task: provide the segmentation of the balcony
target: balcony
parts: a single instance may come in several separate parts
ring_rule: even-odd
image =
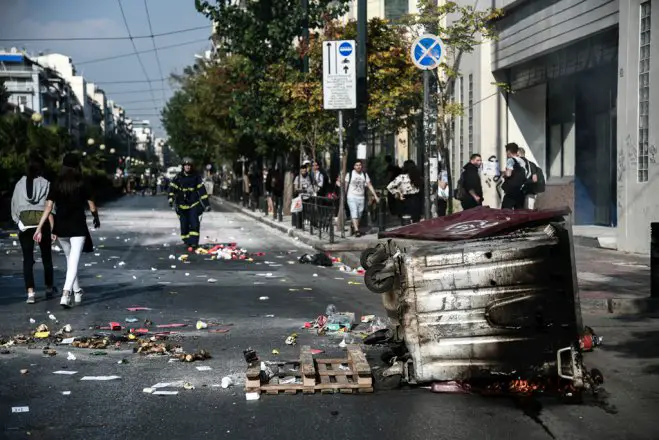
[[[4,63],[0,63],[0,78],[31,78],[35,73],[31,66],[21,65],[16,65]]]

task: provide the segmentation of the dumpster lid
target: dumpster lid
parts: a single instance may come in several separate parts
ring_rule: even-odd
[[[378,238],[393,238],[438,241],[455,241],[481,238],[509,233],[523,228],[541,225],[553,220],[559,220],[572,212],[568,207],[543,210],[523,210],[495,209],[481,206],[447,216],[432,219],[380,233]]]

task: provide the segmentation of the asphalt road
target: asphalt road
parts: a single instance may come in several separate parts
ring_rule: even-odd
[[[126,343],[121,350],[108,349],[105,356],[92,356],[93,350],[56,346],[56,356],[44,357],[39,343],[36,348],[12,347],[0,358],[0,439],[163,439],[196,438],[288,439],[304,436],[327,439],[619,439],[657,439],[655,420],[659,399],[659,325],[652,319],[585,316],[585,320],[606,338],[604,347],[586,356],[587,366],[600,368],[606,378],[604,398],[570,406],[546,398],[522,403],[509,398],[492,398],[463,394],[434,394],[425,389],[406,388],[363,395],[327,395],[263,396],[257,401],[246,401],[242,386],[245,368],[242,350],[251,346],[266,360],[274,348],[280,350],[279,359],[296,359],[300,344],[322,349],[331,357],[340,356],[339,338],[312,335],[299,327],[323,313],[328,303],[356,314],[383,314],[379,297],[367,291],[358,275],[300,264],[295,260],[310,249],[237,213],[215,212],[205,215],[202,226],[203,242],[235,242],[247,251],[266,253],[252,261],[210,261],[206,256],[192,256],[187,263],[169,258],[183,253],[177,237],[177,220],[162,197],[126,197],[101,210],[102,228],[94,233],[98,252],[84,256],[79,279],[86,293],[83,305],[67,310],[60,309],[57,299],[26,305],[22,284],[20,251],[11,238],[0,241],[0,336],[31,333],[37,324],[45,323],[55,329],[70,323],[76,335],[89,335],[91,327],[133,316],[159,324],[182,323],[180,343],[187,352],[205,348],[213,358],[195,363],[168,362],[168,358],[135,355]],[[190,382],[196,389],[175,388],[179,395],[151,395],[142,391],[158,382]],[[198,319],[230,324],[228,333],[212,333],[194,328]],[[58,254],[55,259],[57,283],[63,283],[64,257]],[[121,378],[109,381],[80,381],[83,376],[117,375]],[[283,341],[294,331],[299,335],[297,347],[288,346]],[[218,386],[224,376],[230,376],[237,385],[224,389]],[[366,352],[373,366],[378,366],[378,349]],[[130,312],[125,309],[132,306],[150,307],[150,311]],[[29,412],[12,413],[14,407],[29,407]],[[77,371],[71,375],[52,374],[59,370]],[[47,317],[53,313],[60,323],[56,324]],[[198,371],[199,366],[210,366],[211,371]],[[77,360],[66,360],[69,351]]]

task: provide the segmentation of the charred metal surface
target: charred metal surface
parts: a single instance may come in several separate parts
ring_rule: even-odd
[[[572,346],[579,337],[578,324],[581,319],[576,285],[570,232],[561,224],[555,223],[548,228],[546,224],[507,236],[448,243],[429,243],[409,240],[391,241],[387,243],[389,255],[394,255],[399,251],[395,265],[397,280],[385,303],[388,311],[397,313],[402,333],[414,364],[414,380],[421,382],[452,380],[464,380],[501,375],[513,375],[518,377],[557,374],[557,350]],[[573,369],[576,361],[567,355],[563,363]],[[582,374],[580,370],[571,373],[578,383],[582,383]]]

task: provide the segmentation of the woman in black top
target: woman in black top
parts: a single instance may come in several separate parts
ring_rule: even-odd
[[[85,210],[88,205],[94,219],[94,228],[100,228],[100,222],[96,207],[86,187],[83,183],[79,160],[75,154],[67,154],[64,158],[62,167],[57,180],[51,187],[47,199],[45,209],[34,236],[35,241],[40,242],[42,238],[42,228],[55,205],[57,212],[55,218],[54,233],[58,238],[67,258],[67,273],[60,304],[66,308],[72,305],[71,292],[74,293],[75,303],[80,304],[83,292],[79,285],[77,274],[80,257],[89,232],[87,227]]]

